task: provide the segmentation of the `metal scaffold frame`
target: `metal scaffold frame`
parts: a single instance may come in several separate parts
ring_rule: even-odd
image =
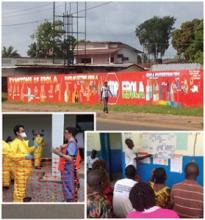
[[[64,5],[64,11],[62,15],[56,15],[55,6],[56,2],[53,2],[53,27],[56,32],[55,28],[56,24],[55,25],[56,19],[56,18],[61,19],[62,19],[63,29],[63,51],[65,51],[64,56],[64,66],[68,66],[76,64],[78,64],[79,52],[79,40],[84,43],[84,57],[86,58],[86,28],[87,6],[87,2],[81,3],[81,8],[79,11],[79,2],[65,2]],[[53,49],[53,65],[55,62],[55,57],[54,46]],[[80,27],[79,22],[83,22],[81,26]],[[84,15],[79,16],[80,13]],[[53,40],[55,41],[55,36]]]

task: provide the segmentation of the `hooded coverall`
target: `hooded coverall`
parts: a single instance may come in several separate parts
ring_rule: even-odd
[[[3,159],[2,157],[3,161],[2,160],[3,164],[2,170],[3,176],[3,187],[9,187],[11,182],[11,178],[12,170],[11,162],[12,162],[8,155],[9,155],[10,150],[10,146],[7,142],[3,141],[2,145],[3,149],[2,148]]]
[[[15,167],[14,176],[15,179],[14,186],[13,201],[16,202],[23,202],[23,200],[26,196],[26,187],[28,179],[32,172],[32,160],[26,160],[25,157],[28,154],[34,152],[35,148],[36,147],[29,147],[28,145],[28,141],[24,140],[21,140],[17,138],[15,138],[11,143],[11,151],[9,155],[10,157],[14,162]]]
[[[37,135],[34,140],[35,143],[38,144],[38,148],[35,149],[34,154],[34,163],[35,167],[40,167],[41,163],[41,158],[43,149],[45,145],[44,140],[44,138],[39,135]]]

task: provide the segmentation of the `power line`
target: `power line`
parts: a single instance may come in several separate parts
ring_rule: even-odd
[[[49,10],[50,7],[52,7],[52,5],[47,5],[47,7],[46,8],[42,8],[40,9],[32,10],[32,11],[31,13],[29,9],[29,11],[24,11],[24,12],[11,15],[9,15],[7,16],[8,15],[3,15],[3,19],[11,18],[12,17],[16,17],[29,14],[30,15],[34,14],[38,14],[40,12],[44,11]],[[38,11],[36,13],[36,10]]]
[[[2,25],[3,27],[7,26],[5,27],[10,26],[17,26],[30,24],[37,23],[44,21],[48,21],[52,19],[53,18],[45,19],[47,18],[39,20],[38,20],[27,22],[22,23],[10,24],[6,25]]]
[[[106,5],[113,3],[111,1],[109,2],[103,3],[95,6],[89,7],[88,6],[87,11],[90,10],[94,9],[105,6]],[[83,9],[81,10],[79,10],[78,13],[80,12],[84,12],[86,10]],[[71,14],[75,14],[78,12],[75,12]]]
[[[18,26],[30,24],[37,23],[47,20],[48,21],[52,20],[53,19],[52,17],[50,18],[32,21],[20,23],[8,24],[2,25],[2,27],[5,27]],[[87,12],[89,10],[95,9],[101,7],[102,7],[111,3],[113,2],[105,2],[107,3],[102,3],[98,5],[90,7],[87,8]],[[85,10],[83,9],[81,10],[77,11],[79,12],[84,12]],[[75,12],[71,14],[75,14],[78,12]]]
[[[28,14],[30,14],[31,16],[32,12],[30,12],[28,10],[20,13],[9,15],[7,17],[7,14],[2,16],[4,17],[5,15],[6,18],[9,17],[14,17],[23,15]],[[38,10],[37,13],[35,9],[33,12],[34,13],[36,13],[34,14],[41,12],[48,10],[49,10],[50,7],[53,7],[52,6],[50,3],[46,5],[45,6],[49,7],[49,8],[40,9],[40,10],[37,8],[41,8],[44,6],[40,7],[36,8]],[[62,6],[59,5],[55,7],[59,9],[65,7],[61,5]],[[34,8],[29,8],[32,9]]]
[[[21,9],[15,10],[11,12],[13,13],[8,13],[4,15],[2,12],[3,16],[11,16],[17,14],[19,13],[18,12],[22,13],[22,11],[26,11],[40,8],[47,6],[51,5],[49,4],[51,3],[45,3],[47,4],[43,4],[36,6],[38,7],[32,7]],[[16,11],[17,13],[15,13]],[[2,10],[3,12],[3,9]]]

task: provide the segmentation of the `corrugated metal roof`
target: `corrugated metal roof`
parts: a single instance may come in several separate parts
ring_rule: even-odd
[[[150,69],[153,70],[173,70],[188,69],[198,69],[202,68],[202,65],[197,63],[185,63],[181,64],[177,63],[175,64],[156,64],[152,65]]]

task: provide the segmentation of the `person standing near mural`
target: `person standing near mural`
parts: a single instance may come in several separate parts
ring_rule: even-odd
[[[23,125],[16,125],[13,130],[16,137],[10,144],[10,149],[9,156],[14,163],[15,168],[14,171],[14,190],[13,201],[16,202],[27,202],[31,201],[32,197],[26,197],[26,188],[28,180],[31,175],[32,171],[32,162],[33,156],[32,154],[37,147],[38,149],[38,144],[34,144],[34,146],[30,147],[28,143],[28,140],[24,140],[27,136]]]
[[[103,112],[108,113],[108,103],[109,95],[113,96],[108,85],[108,83],[109,82],[105,81],[103,87],[101,89],[101,101],[103,101]]]
[[[53,153],[57,154],[60,158],[59,165],[59,170],[61,173],[62,187],[65,201],[68,202],[76,201],[77,199],[77,166],[76,162],[77,158],[78,150],[77,144],[75,138],[74,138],[76,134],[76,129],[72,127],[69,127],[65,129],[64,133],[64,137],[66,144],[62,145],[61,146],[54,149],[53,148]]]

